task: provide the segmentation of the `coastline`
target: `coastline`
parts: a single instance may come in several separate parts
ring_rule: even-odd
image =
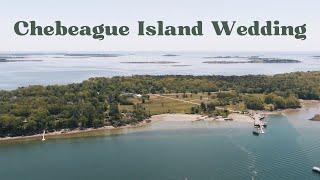
[[[121,126],[121,127],[106,126],[98,128],[88,128],[83,130],[77,129],[71,130],[66,132],[62,130],[53,132],[46,133],[45,138],[55,139],[64,138],[89,137],[91,136],[110,135],[114,135],[123,133],[122,129],[123,130],[144,127],[153,123],[162,121],[163,122],[187,122],[206,121],[225,122],[224,118],[218,117],[220,118],[215,118],[209,117],[205,115],[193,114],[161,114],[157,115],[154,115],[148,119],[144,120],[138,124],[132,125]],[[21,142],[25,141],[42,140],[42,134],[36,134],[34,135],[24,136],[8,137],[0,138],[0,144],[2,143]],[[231,113],[227,118],[234,118],[233,122],[242,122],[251,123],[250,118],[246,115],[239,114],[235,113]]]
[[[107,126],[102,127],[98,128],[88,128],[83,130],[77,129],[66,131],[61,130],[61,131],[50,132],[45,134],[45,137],[49,139],[75,138],[84,137],[89,137],[109,135],[115,135],[125,133],[126,130],[137,128],[145,127],[153,123],[161,121],[170,122],[190,122],[203,121],[222,122],[231,121],[237,123],[253,123],[253,120],[246,114],[234,113],[230,113],[227,118],[217,117],[209,117],[205,115],[193,114],[164,114],[154,115],[148,119],[144,120],[137,124],[133,125],[128,125],[119,127]],[[269,115],[278,114],[285,115],[289,113],[301,110],[310,106],[320,106],[320,101],[316,100],[301,100],[301,108],[293,109],[287,109],[275,111],[253,111],[251,112],[267,116]],[[37,135],[24,136],[8,137],[0,138],[0,144],[5,144],[9,143],[22,142],[41,140],[43,134],[35,134]],[[226,120],[231,119],[233,120]]]
[[[84,137],[99,136],[104,135],[119,134],[123,133],[121,131],[125,129],[132,128],[138,128],[146,125],[150,123],[147,123],[145,119],[144,121],[139,123],[135,125],[129,125],[118,127],[109,126],[105,126],[97,128],[89,128],[81,130],[77,128],[77,129],[66,131],[66,132],[62,130],[53,132],[49,132],[45,134],[45,138],[53,139],[70,138]],[[20,142],[38,140],[40,141],[42,138],[42,134],[36,134],[34,135],[24,136],[8,137],[0,138],[0,144],[3,143]]]
[[[299,110],[307,108],[311,106],[320,106],[320,100],[300,100],[301,106],[301,108],[293,109],[285,109],[278,112],[283,115],[284,115],[294,112],[299,111]]]

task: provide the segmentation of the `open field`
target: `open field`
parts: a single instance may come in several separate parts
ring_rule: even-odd
[[[191,113],[191,108],[195,106],[199,106],[202,102],[204,103],[208,103],[212,102],[217,99],[215,93],[209,93],[206,92],[202,93],[181,93],[159,94],[149,94],[149,99],[145,101],[146,102],[142,104],[151,115],[161,114],[168,113],[184,113],[188,114]],[[129,111],[133,109],[133,105],[120,105],[119,108],[122,111],[128,110]],[[135,104],[142,101],[136,98],[132,98],[131,101]]]

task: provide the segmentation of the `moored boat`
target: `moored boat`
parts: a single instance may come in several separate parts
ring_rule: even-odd
[[[254,130],[252,131],[253,135],[265,134],[264,133],[263,128],[261,127],[254,127]]]
[[[314,172],[320,173],[320,167],[318,167],[314,166],[312,169],[313,173]]]

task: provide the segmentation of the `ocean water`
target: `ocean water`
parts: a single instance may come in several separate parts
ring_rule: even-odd
[[[164,75],[168,74],[191,75],[236,75],[259,74],[267,74],[267,75],[299,71],[309,71],[320,70],[320,58],[316,58],[320,53],[286,53],[282,52],[274,53],[232,53],[188,52],[181,52],[169,53],[177,56],[165,56],[168,52],[111,52],[103,57],[96,57],[95,55],[81,56],[66,56],[65,53],[37,53],[15,54],[0,54],[0,59],[12,56],[17,57],[8,62],[0,62],[0,89],[14,89],[18,87],[39,84],[45,85],[50,84],[64,84],[78,82],[85,80],[91,77],[106,77],[119,76],[142,75],[146,74],[151,75]],[[221,58],[209,59],[204,57],[212,57],[215,56],[258,56],[264,58],[288,58],[302,61],[302,63],[290,63],[268,64],[255,63],[219,64],[208,64],[202,62],[215,60],[220,61],[234,61],[245,60],[245,58]],[[152,63],[126,63],[128,62],[154,62]],[[19,61],[11,61],[13,60],[21,60]]]
[[[211,180],[215,179],[226,180],[318,180],[320,175],[312,172],[311,168],[316,165],[320,166],[320,141],[319,136],[320,126],[319,122],[312,122],[308,120],[313,114],[320,112],[320,106],[311,106],[303,110],[292,112],[286,116],[280,115],[273,115],[268,117],[269,124],[265,134],[258,136],[252,136],[252,124],[229,122],[222,123],[206,122],[158,122],[140,129],[128,130],[124,134],[98,137],[68,139],[48,140],[44,142],[38,141],[19,144],[0,144],[0,169],[1,179],[10,180],[24,179],[29,180],[74,180],[100,179],[125,180]]]

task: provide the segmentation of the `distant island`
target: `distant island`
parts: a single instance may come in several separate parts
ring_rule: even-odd
[[[253,57],[249,57],[251,58],[247,58],[249,59],[251,63],[299,63],[302,61],[292,59],[288,59],[276,58],[267,58]]]
[[[205,61],[201,63],[212,64],[236,64],[247,63],[251,63],[248,61]]]
[[[37,85],[19,88],[11,91],[0,91],[0,137],[6,137],[27,136],[39,134],[45,130],[49,132],[79,131],[92,128],[111,127],[120,127],[128,125],[134,125],[144,121],[151,116],[159,114],[172,113],[198,114],[202,115],[227,117],[231,111],[245,112],[251,110],[262,110],[269,111],[301,107],[299,99],[310,100],[320,100],[320,72],[297,72],[271,76],[261,75],[231,76],[202,76],[180,75],[167,75],[157,76],[145,75],[125,77],[99,78],[91,78],[83,82],[66,85],[57,85],[43,86]]]
[[[312,118],[309,120],[316,121],[320,121],[320,114],[317,114]]]
[[[246,59],[249,57],[245,56],[207,56],[202,58],[209,59]]]
[[[124,61],[126,62],[121,62],[119,63],[134,64],[170,64],[177,63],[179,62],[171,61]]]
[[[251,57],[247,57],[248,60],[236,61],[205,61],[202,63],[215,64],[226,64],[243,63],[301,63],[301,61],[292,59],[288,59],[274,58],[269,58]]]
[[[23,56],[17,56],[10,55],[6,56],[0,56],[0,59],[18,59],[16,58],[21,59],[26,58]]]
[[[5,59],[0,59],[0,63],[3,62],[40,62],[44,60],[19,60],[15,59],[11,60]]]
[[[91,53],[89,54],[77,53],[79,54],[73,53],[66,53],[68,54],[64,54],[64,56],[81,57],[118,57],[123,55],[117,54],[106,54],[100,53],[102,54],[98,53],[92,54]]]

